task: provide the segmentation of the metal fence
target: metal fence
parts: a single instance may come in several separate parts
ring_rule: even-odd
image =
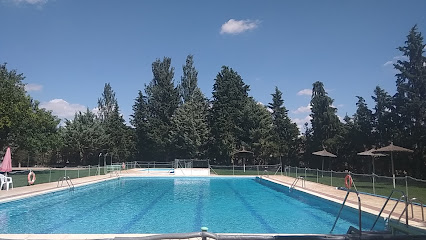
[[[360,174],[349,172],[323,171],[318,169],[302,168],[287,166],[285,166],[283,171],[285,176],[294,177],[304,177],[306,180],[336,187],[345,187],[345,178],[349,173],[352,177],[354,185],[357,191],[382,196],[388,196],[393,188],[393,177],[379,176],[375,174]],[[426,180],[418,179],[408,176],[394,178],[396,181],[395,189],[405,192],[409,198],[417,198],[418,201],[422,203],[426,203]]]
[[[107,166],[103,167],[97,166],[84,166],[86,167],[64,168],[34,168],[26,170],[16,171],[9,173],[8,172],[8,176],[12,177],[14,187],[20,187],[28,185],[28,173],[32,170],[36,176],[36,180],[34,184],[39,184],[43,183],[56,182],[64,177],[68,177],[72,179],[92,176],[99,175],[103,175],[107,174]]]

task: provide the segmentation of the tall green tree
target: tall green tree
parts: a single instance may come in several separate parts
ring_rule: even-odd
[[[273,129],[272,133],[272,137],[274,145],[274,149],[273,154],[278,158],[284,157],[286,161],[285,163],[289,164],[291,159],[295,159],[298,146],[298,142],[299,130],[296,124],[292,123],[288,115],[288,111],[284,105],[284,101],[282,98],[282,92],[275,86],[275,91],[272,95],[272,101],[269,105],[269,107],[272,111]]]
[[[258,103],[251,97],[249,97],[245,109],[244,113],[244,117],[245,121],[243,129],[248,133],[249,138],[244,140],[245,145],[246,148],[254,153],[255,161],[251,164],[272,164],[276,163],[277,158],[271,158],[271,154],[273,153],[273,140],[272,136],[273,130],[272,117],[266,106],[262,104]]]
[[[105,140],[104,149],[101,151],[105,154],[107,153],[111,156],[117,161],[124,161],[129,159],[132,154],[134,147],[134,138],[131,130],[127,125],[126,127],[125,121],[119,111],[119,107],[118,102],[115,96],[115,93],[109,83],[106,83],[102,95],[98,100],[98,115],[103,128],[105,133],[107,137]]]
[[[176,157],[181,158],[203,158],[206,154],[207,144],[209,139],[208,112],[208,103],[201,91],[197,86],[192,94],[190,99],[184,102],[184,104],[179,107],[172,118],[171,139],[173,147],[175,150]]]
[[[31,99],[26,95],[23,82],[24,78],[23,74],[19,73],[15,70],[8,70],[6,64],[0,64],[0,150],[11,144],[18,145],[16,138],[20,133],[19,131],[21,122],[29,116],[31,107]]]
[[[312,106],[311,111],[311,122],[313,134],[313,141],[312,143],[314,148],[321,150],[323,146],[326,147],[330,147],[335,150],[337,142],[338,133],[341,126],[341,124],[336,114],[337,110],[336,108],[332,107],[333,101],[327,94],[325,90],[322,82],[317,81],[313,85],[312,96],[310,104]]]
[[[149,131],[150,129],[149,124],[149,120],[151,117],[149,110],[147,97],[143,95],[143,91],[139,91],[134,104],[132,108],[133,112],[130,122],[135,130],[136,139],[136,143],[137,159],[139,160],[143,160],[147,161],[151,159],[151,152],[153,144],[149,136]]]
[[[375,87],[374,93],[375,95],[371,97],[375,102],[373,117],[373,135],[374,143],[377,147],[386,146],[389,142],[393,140],[393,136],[395,135],[395,125],[393,119],[393,115],[392,111],[393,107],[392,98],[386,91],[378,86]]]
[[[183,102],[187,102],[188,101],[192,98],[195,91],[197,90],[198,86],[198,72],[193,65],[193,57],[192,55],[188,55],[186,59],[186,63],[183,67],[183,74],[181,78],[181,82],[179,88],[181,97],[182,97]]]
[[[365,99],[359,96],[356,96],[358,100],[356,104],[357,108],[356,112],[353,117],[354,125],[354,130],[356,131],[355,136],[356,138],[354,139],[356,147],[356,150],[365,150],[370,149],[372,145],[373,117],[372,111],[368,107],[365,101]]]
[[[66,120],[64,129],[62,133],[63,134],[64,144],[63,154],[70,163],[86,165],[90,162],[97,162],[99,154],[103,149],[107,136],[105,133],[100,121],[88,108],[84,114],[80,112],[76,113],[73,120]]]
[[[141,154],[148,154],[143,158],[148,158],[151,160],[171,160],[173,156],[170,150],[171,146],[171,137],[172,124],[171,120],[173,115],[178,107],[180,103],[179,89],[174,85],[174,69],[171,65],[171,59],[166,57],[162,61],[158,59],[152,64],[153,79],[145,88],[145,96],[140,92],[134,106],[134,112],[132,121],[136,129],[139,152],[143,150],[142,144],[148,144],[149,151],[139,153]]]
[[[415,25],[410,30],[404,46],[397,48],[407,58],[399,60],[394,66],[398,72],[396,75],[396,82],[397,92],[394,97],[394,100],[397,114],[396,115],[399,119],[397,127],[400,129],[400,139],[395,139],[405,146],[415,149],[414,155],[417,160],[411,164],[417,166],[413,169],[418,177],[426,171],[425,163],[426,161],[426,126],[425,122],[426,116],[426,58],[424,54],[425,45],[423,41],[423,37]]]
[[[213,88],[211,107],[209,117],[211,129],[212,142],[210,150],[213,159],[218,163],[230,164],[231,156],[236,149],[242,148],[243,144],[242,140],[245,133],[242,127],[243,125],[243,112],[248,99],[249,86],[244,83],[240,75],[231,68],[223,66],[221,71],[217,74]]]

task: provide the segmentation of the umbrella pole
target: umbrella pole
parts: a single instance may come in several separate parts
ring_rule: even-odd
[[[323,178],[324,165],[324,158],[322,158],[322,176]]]
[[[394,166],[393,157],[393,153],[391,150],[391,162],[392,170],[393,180],[393,184],[394,190],[396,186],[395,181],[395,173]]]

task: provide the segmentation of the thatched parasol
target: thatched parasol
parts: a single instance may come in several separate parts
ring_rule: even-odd
[[[391,144],[385,147],[380,148],[374,151],[373,152],[373,153],[377,153],[390,152],[391,157],[391,161],[393,180],[393,185],[395,189],[395,175],[393,157],[393,152],[413,152],[413,150],[409,149],[394,145],[392,141]]]
[[[245,162],[248,157],[250,157],[254,156],[254,153],[250,151],[246,150],[243,147],[243,150],[239,150],[239,151],[233,153],[234,156],[241,156],[243,160],[243,170],[245,173]]]
[[[370,149],[370,150],[358,153],[357,154],[357,155],[364,156],[371,156],[372,158],[372,170],[373,178],[372,176],[373,184],[373,192],[375,195],[375,175],[374,177],[375,171],[375,164],[374,164],[376,156],[377,157],[382,157],[387,156],[387,155],[379,153],[375,153],[373,152],[377,150],[374,148],[372,149]]]
[[[324,161],[324,157],[331,157],[336,158],[337,156],[329,152],[324,149],[321,151],[314,152],[311,154],[315,155],[323,157],[322,158],[322,177],[323,177]]]

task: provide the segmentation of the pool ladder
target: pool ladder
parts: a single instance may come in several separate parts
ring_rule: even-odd
[[[409,202],[407,196],[403,191],[399,190],[393,189],[388,197],[385,202],[376,219],[371,228],[372,231],[385,208],[387,204],[395,191],[401,193],[401,197],[397,200],[394,206],[390,212],[387,218],[389,220],[392,214],[397,206],[399,202],[405,202],[405,206],[404,209],[398,219],[399,222],[401,218],[404,214],[405,212],[405,225],[408,226],[408,206]]]
[[[349,189],[348,188],[347,193],[344,199],[338,214],[333,225],[332,229],[330,230],[330,234],[332,233],[334,229],[342,211],[345,204],[350,193],[356,193],[358,199],[359,217],[359,229],[355,229],[355,228],[351,226],[348,231],[348,233],[354,232],[358,232],[361,237],[362,231],[362,223],[361,212],[362,214],[361,207],[361,200],[358,191]],[[376,220],[377,222],[377,219]]]
[[[72,182],[70,177],[69,176],[65,176],[60,178],[59,178],[57,183],[57,187],[62,187],[65,180],[66,184],[67,182],[68,188],[71,190],[69,191],[73,191],[74,189],[74,184]]]
[[[289,192],[291,192],[291,190],[295,188],[297,183],[298,183],[299,180],[301,180],[302,186],[303,189],[305,186],[305,181],[304,177],[300,176],[296,178],[293,182],[289,189]]]

